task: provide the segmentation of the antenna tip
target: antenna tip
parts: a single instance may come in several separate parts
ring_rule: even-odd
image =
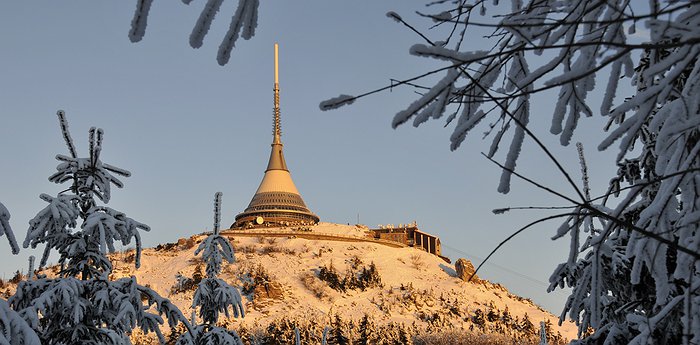
[[[277,85],[279,82],[278,61],[278,45],[276,42],[274,45],[274,68],[275,84]]]

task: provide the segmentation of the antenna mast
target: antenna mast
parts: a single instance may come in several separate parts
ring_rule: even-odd
[[[275,79],[274,84],[274,93],[273,126],[273,144],[281,144],[280,111],[279,86],[278,47],[278,43],[274,43],[274,75]]]

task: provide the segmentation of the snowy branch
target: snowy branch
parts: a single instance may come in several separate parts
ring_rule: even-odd
[[[11,249],[13,254],[19,254],[19,246],[18,246],[13,232],[9,223],[9,220],[11,216],[9,212],[5,206],[0,202],[0,236],[4,235],[7,237]]]

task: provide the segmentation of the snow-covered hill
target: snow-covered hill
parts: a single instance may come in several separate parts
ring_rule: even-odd
[[[411,247],[395,248],[378,243],[358,241],[342,238],[337,240],[313,239],[313,234],[335,234],[359,239],[366,237],[366,228],[321,222],[316,226],[300,228],[267,228],[268,235],[228,234],[236,252],[236,263],[226,265],[220,277],[243,290],[246,297],[246,317],[225,323],[244,334],[260,333],[290,322],[299,327],[312,326],[321,333],[323,328],[341,320],[350,328],[355,327],[366,314],[377,327],[391,325],[404,325],[414,333],[426,334],[451,330],[503,335],[512,338],[520,338],[525,334],[537,338],[541,320],[551,323],[551,336],[559,332],[567,339],[576,338],[576,328],[571,322],[557,327],[557,318],[528,300],[511,294],[502,286],[485,281],[465,282],[457,278],[454,266],[431,254]],[[133,268],[133,250],[112,255],[114,278],[135,275],[140,284],[149,286],[162,295],[168,297],[187,315],[191,314],[190,306],[196,280],[201,276],[204,264],[193,255],[197,245],[206,235],[196,235],[190,238],[144,250],[139,270]],[[349,283],[368,272],[373,263],[381,281],[362,285]],[[345,279],[344,290],[330,288],[333,284],[318,278],[332,276],[337,273],[339,284]],[[534,327],[529,328],[525,319]]]

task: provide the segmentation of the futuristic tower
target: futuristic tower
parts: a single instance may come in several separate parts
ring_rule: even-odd
[[[273,138],[269,160],[264,176],[258,188],[248,206],[244,211],[236,216],[232,228],[238,228],[252,226],[279,225],[308,224],[317,224],[320,218],[310,211],[305,204],[294,183],[287,167],[283,153],[283,145],[281,141],[279,92],[278,63],[278,45],[275,43],[274,50],[275,73],[274,92],[273,131]]]

